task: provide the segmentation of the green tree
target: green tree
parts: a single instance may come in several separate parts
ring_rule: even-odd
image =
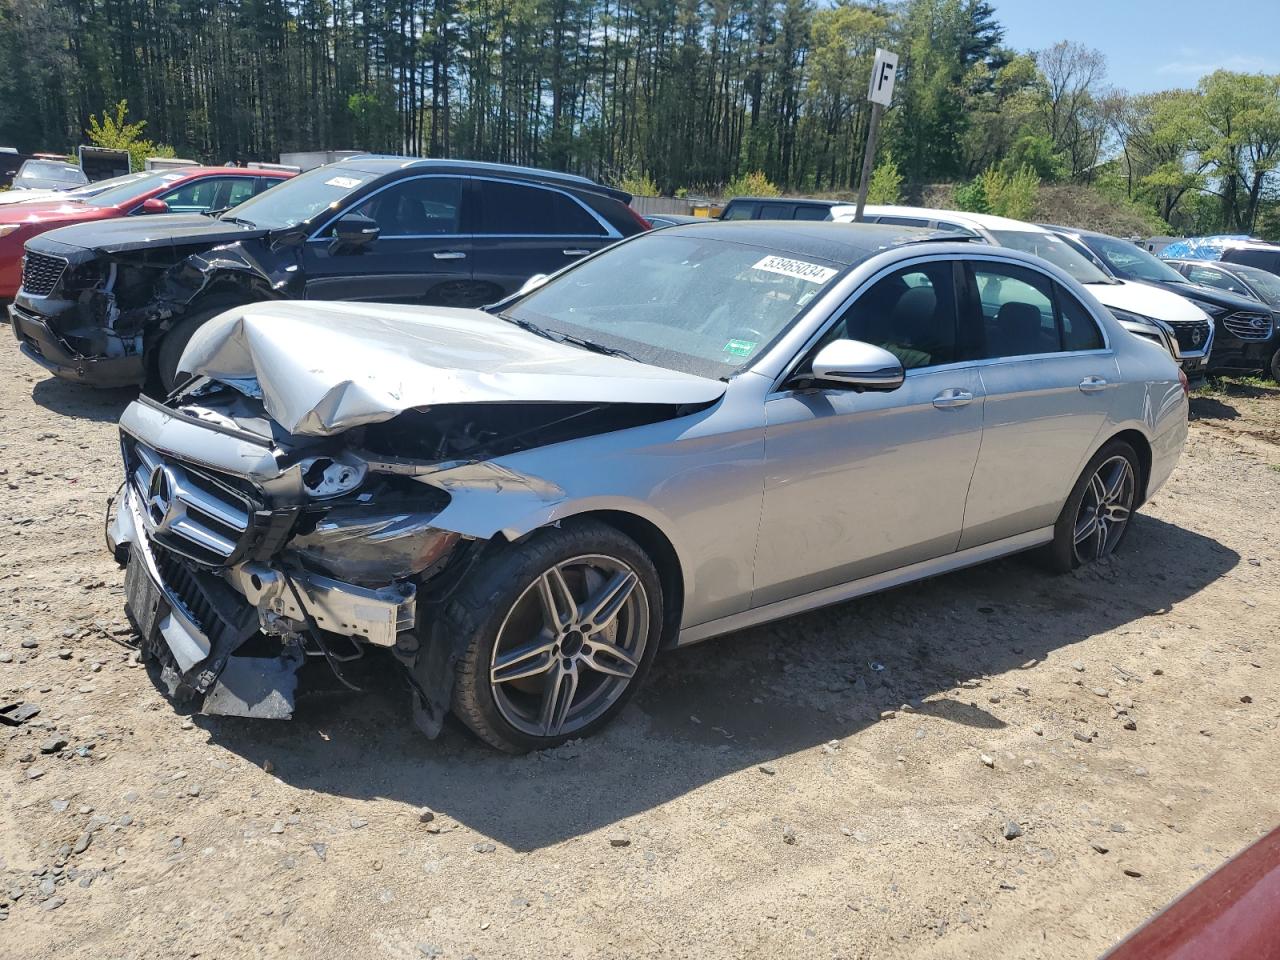
[[[874,169],[868,188],[867,202],[871,204],[890,205],[900,203],[903,178],[890,151]]]
[[[114,112],[103,111],[101,122],[96,115],[90,115],[86,135],[92,145],[106,148],[127,150],[130,156],[132,170],[143,170],[147,157],[174,157],[173,147],[157,144],[141,136],[146,124],[145,120],[127,122],[128,106],[127,101],[121,100],[114,106]]]

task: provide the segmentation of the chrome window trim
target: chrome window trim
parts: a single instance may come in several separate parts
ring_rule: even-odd
[[[783,365],[781,372],[774,377],[767,398],[791,391],[783,386],[809,351],[833,325],[846,309],[873,285],[892,273],[919,263],[944,260],[981,261],[1018,266],[1033,270],[1051,282],[1060,284],[1073,295],[1094,321],[1103,336],[1104,348],[1080,351],[1058,351],[1039,354],[975,359],[906,370],[904,374],[911,376],[915,371],[928,372],[1057,357],[1109,355],[1114,353],[1107,327],[1078,295],[1054,276],[1033,263],[1017,258],[973,250],[917,252],[912,247],[899,247],[875,255],[868,263],[882,258],[885,253],[898,254],[861,281],[854,280],[853,290],[843,295],[797,351]],[[839,294],[841,285],[827,294],[824,300]],[[913,255],[901,256],[903,250],[911,250]]]
[[[493,176],[474,176],[455,173],[433,173],[398,178],[377,188],[350,205],[340,210],[307,237],[306,243],[318,242],[327,243],[331,238],[321,236],[332,224],[355,208],[387,189],[412,180],[449,178],[464,181],[464,191],[466,186],[465,181],[487,181],[546,190],[562,195],[588,213],[597,224],[605,231],[604,235],[565,233],[543,234],[452,233],[446,234],[404,234],[379,236],[379,240],[467,239],[480,238],[524,238],[544,239],[573,238],[610,239],[615,240],[622,239],[621,233],[583,202],[565,190],[545,184],[522,181]]]

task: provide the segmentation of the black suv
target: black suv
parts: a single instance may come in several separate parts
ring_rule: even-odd
[[[798,220],[825,221],[833,219],[832,209],[836,207],[853,207],[848,201],[818,200],[808,199],[735,197],[730,200],[718,218],[722,220]]]
[[[629,206],[630,195],[573,175],[487,163],[360,155],[312,170],[218,215],[154,216],[64,227],[32,238],[26,246],[23,285],[12,307],[15,335],[38,327],[39,362],[61,377],[100,386],[140,384],[154,378],[165,391],[172,388],[181,351],[200,324],[232,306],[268,299],[354,300],[478,307],[516,292],[533,275],[551,273],[604,246],[649,228]]]
[[[1226,289],[1203,284],[1200,278],[1180,272],[1171,261],[1158,259],[1137,244],[1101,233],[1058,226],[1042,224],[1073,244],[1079,251],[1122,279],[1160,287],[1188,299],[1214,319],[1215,335],[1207,371],[1267,371],[1280,380],[1280,310]],[[1188,346],[1182,342],[1184,331],[1178,329],[1179,346]]]

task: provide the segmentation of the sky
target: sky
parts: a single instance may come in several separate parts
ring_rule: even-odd
[[[1065,38],[1102,51],[1108,60],[1107,83],[1135,93],[1194,86],[1201,76],[1220,68],[1244,72],[1280,73],[1280,0],[993,0],[998,19],[1006,27],[1005,44],[1018,50],[1045,48]]]

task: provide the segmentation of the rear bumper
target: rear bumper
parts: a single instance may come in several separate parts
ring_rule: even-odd
[[[15,305],[9,305],[8,312],[12,329],[24,355],[60,378],[99,387],[117,387],[143,384],[146,379],[146,364],[143,355],[112,357],[89,357],[77,355],[64,340],[54,333],[43,319]]]

